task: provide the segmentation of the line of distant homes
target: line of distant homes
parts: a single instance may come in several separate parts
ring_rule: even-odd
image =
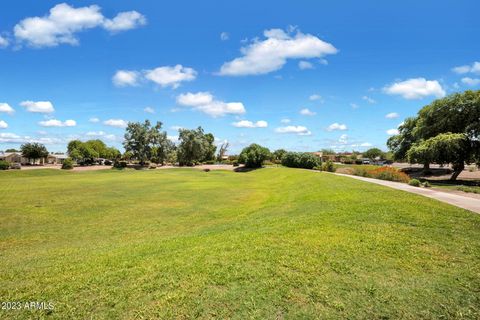
[[[373,160],[368,158],[364,158],[362,154],[357,153],[355,154],[351,152],[342,152],[334,154],[325,154],[321,152],[312,152],[312,154],[322,159],[323,162],[330,161],[340,163],[344,163],[349,161],[353,161],[358,164],[377,164],[382,165],[389,162],[379,158]]]
[[[0,160],[6,161],[13,164],[29,165],[29,164],[38,164],[42,165],[49,164],[55,165],[56,164],[63,164],[64,160],[69,156],[63,153],[59,154],[53,153],[49,154],[48,156],[43,158],[37,159],[35,163],[32,160],[22,156],[21,152],[0,152]]]

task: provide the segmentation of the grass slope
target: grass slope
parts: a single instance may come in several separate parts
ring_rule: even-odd
[[[189,170],[65,172],[49,170],[0,173],[0,301],[46,301],[55,303],[54,311],[0,311],[0,318],[22,318],[41,317],[69,319],[200,318],[272,319],[347,318],[355,319],[480,318],[480,216],[430,199],[343,177],[301,170],[280,168],[259,170],[247,173]]]

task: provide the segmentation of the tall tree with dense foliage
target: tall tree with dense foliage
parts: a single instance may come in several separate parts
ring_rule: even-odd
[[[160,164],[164,162],[170,149],[174,146],[172,142],[168,140],[166,131],[161,131],[162,123],[158,121],[153,127],[148,119],[143,122],[145,123],[137,122],[130,122],[126,128],[125,139],[123,144],[126,152],[130,152],[133,158],[139,161],[142,166],[146,162],[153,159],[160,161]]]
[[[216,147],[213,145],[214,137],[211,133],[205,134],[201,126],[196,129],[179,129],[179,140],[180,142],[177,149],[177,157],[180,165],[193,165],[200,162],[214,159]]]
[[[272,154],[272,160],[277,161],[282,161],[282,159],[287,153],[288,152],[284,149],[276,149]]]
[[[244,163],[246,167],[251,168],[258,168],[262,166],[264,161],[270,158],[271,154],[268,148],[261,146],[257,144],[252,144],[243,149],[240,154],[239,159],[239,163]]]
[[[422,163],[428,168],[428,163],[451,164],[454,171],[451,179],[455,180],[463,169],[465,163],[476,163],[480,166],[480,90],[473,91],[469,90],[462,93],[456,93],[434,101],[420,110],[416,118],[408,119],[399,129],[399,135],[391,137],[387,143],[396,156],[407,156],[410,162]]]
[[[43,144],[37,143],[26,143],[22,145],[21,146],[21,150],[22,156],[30,160],[33,160],[34,164],[35,164],[38,159],[40,159],[44,158],[48,156],[48,152],[46,148]]]
[[[407,159],[407,152],[417,140],[413,133],[417,122],[417,117],[411,117],[406,119],[398,128],[399,134],[391,136],[387,141],[387,145],[392,152],[394,160],[399,161],[403,161]]]
[[[382,158],[384,155],[385,154],[381,149],[377,148],[370,148],[363,153],[363,157],[366,158],[373,160],[375,160],[378,158]]]
[[[90,140],[83,142],[79,140],[73,140],[69,142],[67,146],[67,150],[69,157],[79,163],[89,164],[93,164],[96,158],[104,158],[113,160],[117,159],[120,155],[120,151],[113,147],[107,147],[105,143],[98,139]]]
[[[456,180],[458,176],[465,168],[465,163],[470,163],[474,161],[476,156],[474,150],[476,147],[477,151],[480,147],[479,141],[471,141],[466,134],[460,133],[443,133],[412,146],[407,153],[409,161],[420,163],[427,161],[433,162],[439,164],[452,164],[453,173],[450,180]]]

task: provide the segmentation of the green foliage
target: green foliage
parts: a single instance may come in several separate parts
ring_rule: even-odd
[[[282,158],[282,165],[288,167],[299,168],[312,169],[315,167],[321,166],[321,159],[311,153],[305,152],[286,152]]]
[[[322,167],[322,171],[333,172],[335,172],[335,167],[332,161],[329,160],[324,163],[323,163]]]
[[[383,158],[385,154],[383,151],[378,148],[370,148],[363,153],[363,157],[366,158],[373,160],[375,160],[378,158]]]
[[[70,158],[66,158],[63,163],[61,168],[65,170],[68,170],[73,169],[74,165],[74,161]]]
[[[22,156],[30,160],[31,158],[35,163],[37,159],[39,159],[44,158],[48,156],[48,152],[46,148],[43,144],[37,143],[28,143],[21,145],[21,148]]]
[[[113,147],[107,147],[105,143],[98,139],[93,140],[89,140],[85,142],[78,140],[73,140],[69,142],[67,146],[67,150],[69,157],[75,161],[80,164],[93,164],[96,158],[103,158],[113,160],[120,158],[120,151]]]
[[[413,130],[414,130],[417,122],[417,118],[413,117],[405,119],[403,123],[398,127],[399,133],[400,134],[390,137],[387,142],[387,145],[393,154],[393,160],[399,161],[403,161],[407,159],[407,152],[411,147],[417,140],[413,134]]]
[[[430,188],[431,186],[431,184],[427,181],[426,180],[423,184],[424,187],[426,188]]]
[[[479,141],[471,141],[465,134],[453,133],[443,133],[421,142],[413,145],[411,149],[407,152],[408,158],[411,163],[417,163],[434,162],[438,164],[444,164],[451,163],[454,171],[451,179],[455,180],[464,168],[466,163],[470,163],[473,159],[474,153],[472,149],[480,147]]]
[[[240,154],[239,159],[239,163],[244,163],[246,167],[251,168],[257,168],[261,167],[264,161],[270,158],[271,154],[268,148],[261,146],[257,144],[252,144],[244,148]]]
[[[180,143],[177,149],[177,157],[178,161],[181,166],[185,165],[190,166],[205,161],[214,159],[216,147],[214,144],[214,137],[211,133],[205,134],[201,126],[196,129],[179,129],[179,139]]]
[[[412,186],[419,187],[421,186],[421,182],[417,179],[412,179],[407,183]]]
[[[287,152],[285,149],[276,149],[272,154],[272,160],[277,161],[282,161],[283,158]]]
[[[10,149],[6,149],[5,152],[9,153],[10,152],[20,152],[20,151],[14,148],[8,148]]]
[[[410,162],[423,163],[427,168],[429,163],[434,162],[441,164],[452,163],[454,171],[450,179],[455,180],[463,169],[465,163],[480,163],[480,90],[474,91],[469,90],[462,93],[456,93],[434,101],[420,110],[416,118],[410,118],[399,128],[400,134],[390,138],[387,144],[394,153],[394,158],[408,158]]]
[[[170,151],[176,146],[168,139],[166,131],[161,131],[162,126],[162,122],[157,122],[155,126],[151,125],[149,120],[145,120],[144,123],[138,122],[129,122],[124,137],[125,139],[123,143],[126,152],[129,152],[129,159],[137,159],[142,165],[148,161],[153,160],[159,163],[164,163]]]
[[[6,161],[2,160],[0,160],[0,170],[8,170],[10,166],[10,163]]]
[[[113,168],[118,169],[123,169],[127,167],[127,162],[122,160],[118,160],[114,162],[113,167]]]

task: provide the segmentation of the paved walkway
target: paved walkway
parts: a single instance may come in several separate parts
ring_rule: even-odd
[[[480,214],[480,200],[478,199],[467,197],[460,195],[438,191],[427,188],[414,187],[407,184],[396,182],[363,177],[351,175],[342,174],[338,173],[333,173],[336,175],[343,176],[355,179],[369,182],[405,191],[421,195],[441,201],[452,205],[472,211]]]

